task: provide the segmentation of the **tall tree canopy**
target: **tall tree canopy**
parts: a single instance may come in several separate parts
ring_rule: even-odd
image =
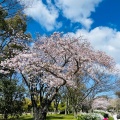
[[[10,70],[14,70],[20,73],[24,79],[30,91],[31,95],[32,104],[34,109],[34,116],[35,120],[43,120],[46,118],[46,114],[51,103],[57,94],[60,88],[65,85],[76,87],[76,83],[75,80],[76,76],[80,76],[84,74],[86,74],[91,78],[88,80],[92,80],[91,79],[95,82],[99,82],[99,78],[98,80],[95,70],[97,66],[97,69],[98,67],[100,72],[105,72],[105,70],[107,74],[111,73],[114,69],[114,67],[115,63],[111,57],[100,51],[95,51],[91,46],[89,42],[81,38],[75,39],[77,38],[73,38],[66,36],[62,37],[60,33],[55,33],[49,37],[40,37],[38,41],[34,43],[34,44],[30,50],[26,50],[20,53],[14,57],[1,62],[1,66],[3,66],[3,70],[0,70],[3,74],[6,69],[4,68],[9,68]],[[40,98],[39,99],[41,105],[38,107],[36,102],[36,98]]]
[[[24,100],[25,89],[24,88],[21,84],[19,85],[17,85],[17,80],[11,80],[7,79],[3,78],[5,79],[0,80],[0,113],[3,114],[4,114],[4,118],[7,119],[8,117],[8,115],[15,116],[22,113],[23,111],[22,105]]]
[[[26,21],[26,16],[18,11],[19,10],[21,9],[19,5],[17,0],[0,0],[0,63],[6,59],[9,59],[13,57],[17,54],[17,52],[27,49],[28,49],[27,44],[31,43],[30,42],[30,34],[27,34],[26,31],[27,26]],[[18,79],[16,81],[13,79],[14,73],[14,71],[11,71],[10,73],[6,75],[0,74],[0,101],[1,99],[0,107],[1,113],[5,114],[4,115],[4,118],[7,119],[9,113],[10,114],[17,114],[21,112],[21,106],[22,102],[21,101],[23,96],[24,96],[23,92],[25,91],[22,91],[24,88],[18,85],[17,81]],[[1,71],[1,67],[0,65],[0,69]],[[19,88],[21,87],[21,89]]]

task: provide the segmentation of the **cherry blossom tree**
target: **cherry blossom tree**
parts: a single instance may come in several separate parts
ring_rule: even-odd
[[[75,88],[76,84],[75,80],[76,76],[80,76],[86,73],[90,76],[90,78],[96,82],[100,82],[99,81],[96,76],[94,70],[97,66],[98,67],[100,71],[105,70],[107,71],[105,72],[111,73],[114,69],[115,64],[114,60],[103,52],[99,51],[95,51],[91,46],[89,42],[81,37],[76,39],[68,36],[63,36],[59,33],[54,33],[54,34],[48,37],[39,37],[37,41],[34,44],[29,50],[24,50],[14,57],[1,62],[2,70],[0,71],[1,73],[5,73],[9,72],[6,68],[13,70],[21,74],[25,82],[29,89],[31,96],[32,103],[34,116],[34,120],[45,120],[47,112],[48,112],[48,108],[62,86],[66,85]],[[37,105],[36,101],[38,100],[39,98],[40,104],[41,105]]]
[[[107,110],[107,109],[110,105],[110,103],[109,99],[108,99],[104,97],[100,97],[98,98],[97,98],[93,101],[92,106],[93,109],[96,109]]]

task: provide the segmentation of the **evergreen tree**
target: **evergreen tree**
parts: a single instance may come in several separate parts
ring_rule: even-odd
[[[21,114],[23,111],[22,104],[23,106],[24,94],[25,90],[23,86],[22,85],[18,85],[17,82],[17,80],[2,79],[1,81],[0,79],[0,102],[1,100],[0,105],[0,113],[4,115],[4,119],[7,120],[8,116],[8,115],[15,116]]]
[[[13,10],[17,4],[15,1],[16,0],[4,0],[1,2],[0,0],[0,63],[6,59],[11,58],[19,53],[19,52],[23,50],[28,49],[27,45],[31,42],[29,41],[31,37],[30,34],[25,33],[26,31],[27,24],[26,23],[26,16],[21,13],[19,12],[21,11],[16,11],[19,9],[15,9]],[[19,84],[18,83],[18,79],[13,79],[13,76],[15,76],[15,73],[11,70],[10,69],[10,73],[6,75],[0,74],[0,111],[3,115],[4,113],[4,118],[7,119],[9,114],[13,116],[17,115],[22,113],[23,109],[22,104],[23,106],[23,100],[24,96],[25,88]],[[10,11],[14,11],[14,15],[13,12]],[[0,65],[0,69],[1,71],[1,67]]]

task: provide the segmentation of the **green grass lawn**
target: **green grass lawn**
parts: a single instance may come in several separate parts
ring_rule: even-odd
[[[76,120],[73,115],[69,115],[59,114],[52,114],[54,115],[49,115],[47,116],[47,120]],[[22,117],[21,115],[19,119],[18,119],[16,120],[27,120],[32,120],[32,116],[30,115],[22,115]],[[113,120],[112,116],[111,118],[110,116],[109,120]],[[11,120],[15,120],[17,119],[15,117],[15,119],[11,118],[13,119],[8,119]],[[4,120],[2,119],[0,119],[0,120]]]
[[[30,115],[24,115],[20,116],[19,120],[32,120],[32,116]]]
[[[56,114],[47,116],[47,120],[62,120],[60,119],[67,120],[76,120],[73,115],[57,115],[59,114],[55,115]]]
[[[73,118],[75,117],[72,115],[65,115],[53,114],[54,115],[49,115],[47,116],[47,120],[62,120],[60,119],[67,120],[77,120]],[[24,115],[20,116],[20,118],[18,120],[32,120],[32,116],[30,115]],[[10,119],[8,120],[15,120],[17,119],[12,119],[14,118]],[[0,120],[2,120],[1,118]]]
[[[23,115],[18,118],[20,119],[17,119],[18,120],[32,120],[32,116],[30,115]],[[17,120],[16,119],[16,118],[12,118],[10,116],[8,120],[15,120]],[[0,116],[0,120],[3,120],[2,117],[3,116]]]

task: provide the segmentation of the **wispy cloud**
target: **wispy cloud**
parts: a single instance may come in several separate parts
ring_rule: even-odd
[[[119,57],[120,49],[120,31],[118,31],[114,29],[108,27],[104,27],[100,26],[102,27],[97,27],[93,29],[90,31],[88,31],[84,29],[80,29],[75,32],[77,33],[69,33],[73,36],[80,37],[82,34],[84,38],[89,40],[92,45],[95,49],[104,51],[105,52],[109,55],[113,57],[116,61],[118,63],[120,63],[120,55]]]
[[[60,10],[62,10],[64,17],[66,17],[66,18],[71,20],[73,22],[78,22],[82,24],[83,26],[84,27],[88,29],[89,29],[91,25],[93,22],[94,21],[90,18],[91,12],[95,12],[95,7],[99,5],[98,4],[103,0],[55,0],[56,4]]]
[[[54,0],[54,2],[55,4],[52,3],[51,0],[46,0],[47,5],[43,3],[42,0],[20,0],[20,4],[26,6],[28,6],[24,9],[24,13],[29,16],[33,18],[35,20],[40,23],[40,25],[48,30],[48,31],[53,30],[58,27],[61,27],[63,21],[59,22],[58,24],[57,19],[58,18],[60,14],[59,15],[60,11],[64,17],[70,20],[75,23],[76,22],[82,24],[83,27],[87,29],[89,29],[93,21],[90,17],[91,13],[94,12],[95,12],[95,8],[102,0],[69,0]]]
[[[70,34],[77,36],[78,38],[81,34],[91,42],[94,48],[95,47],[97,49],[105,51],[105,52],[113,57],[114,57],[117,62],[120,62],[120,56],[119,58],[120,48],[120,31],[107,27],[97,27],[89,31],[88,29],[89,29],[93,21],[90,17],[92,12],[95,12],[95,9],[99,4],[103,0],[54,0],[54,5],[51,1],[53,0],[46,0],[46,4],[42,3],[42,0],[21,0],[20,4],[23,5],[27,6],[25,10],[24,8],[24,13],[40,23],[40,25],[47,29],[48,31],[53,30],[57,27],[60,27],[61,24],[57,22],[57,18],[59,17],[59,12],[62,12],[64,17],[70,20],[72,21],[70,22],[78,22],[82,24],[84,26],[83,29],[79,29],[75,32],[77,33],[72,33]]]
[[[56,20],[58,18],[58,14],[59,15],[57,10],[54,5],[53,6],[50,0],[47,1],[48,5],[43,4],[42,1],[43,0],[21,0],[20,3],[22,5],[26,6],[24,10],[24,12],[26,15],[31,17],[35,20],[40,23],[41,26],[45,28],[49,31],[54,29],[56,26],[60,26],[60,23],[57,23]]]

